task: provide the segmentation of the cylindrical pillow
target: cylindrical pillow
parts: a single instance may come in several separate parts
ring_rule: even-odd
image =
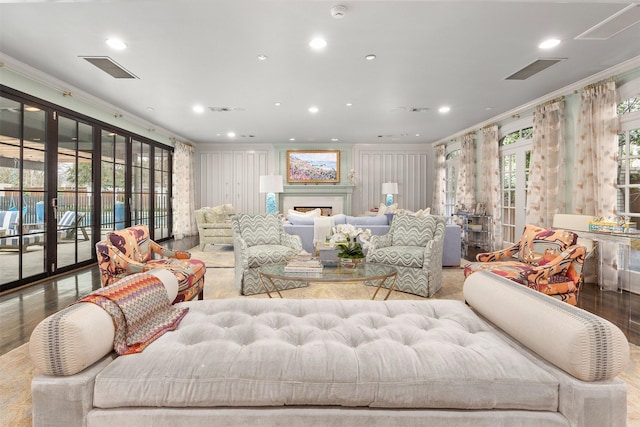
[[[44,374],[60,376],[72,375],[81,371],[112,351],[115,332],[114,324],[110,315],[96,304],[85,302],[72,305],[46,318],[37,325],[30,337],[29,350],[32,361],[37,369]],[[161,280],[167,290],[169,301],[174,301],[178,291],[178,280],[170,271],[162,269],[156,269],[148,272]]]
[[[522,344],[562,370],[583,381],[599,381],[615,377],[623,370],[629,361],[630,353],[628,341],[620,329],[605,319],[502,277],[486,271],[472,273],[465,281],[463,291],[466,302],[483,316]]]

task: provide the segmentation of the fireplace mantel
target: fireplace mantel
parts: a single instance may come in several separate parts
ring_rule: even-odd
[[[306,199],[310,206],[329,206],[323,200],[327,200],[340,198],[342,202],[338,209],[334,209],[333,214],[340,213],[351,215],[352,200],[352,196],[354,185],[301,184],[295,185],[284,185],[284,192],[279,195],[279,205],[283,207],[283,211],[286,213],[288,209],[292,208],[294,203],[298,206]]]

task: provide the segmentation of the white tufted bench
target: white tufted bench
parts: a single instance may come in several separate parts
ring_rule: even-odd
[[[39,375],[33,383],[34,425],[141,426],[175,425],[354,426],[422,425],[437,426],[620,426],[626,422],[626,386],[615,377],[628,361],[628,344],[619,330],[604,320],[493,275],[481,273],[465,286],[466,298],[504,327],[511,325],[511,336],[505,336],[462,302],[445,300],[404,301],[233,299],[181,303],[190,310],[177,329],[162,336],[140,354],[116,357],[108,355],[82,372],[62,377]],[[528,347],[552,359],[554,366],[515,341],[522,338],[528,339]],[[577,346],[582,352],[568,361],[555,357],[554,352],[572,355]],[[566,321],[563,330],[552,333],[548,322]],[[542,312],[547,320],[527,318],[533,312]],[[536,324],[545,331],[536,335]],[[553,348],[545,354],[544,343]],[[521,337],[517,324],[523,324]]]

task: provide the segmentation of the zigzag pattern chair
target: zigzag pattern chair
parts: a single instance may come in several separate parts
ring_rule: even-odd
[[[486,270],[566,302],[572,305],[576,305],[580,285],[582,281],[582,269],[586,252],[586,247],[576,244],[579,235],[569,231],[547,229],[528,224],[525,228],[520,241],[500,251],[479,254],[475,257],[478,262],[467,264],[464,270],[465,278],[477,271]]]
[[[302,251],[302,243],[299,236],[286,233],[283,226],[282,214],[235,214],[231,219],[233,234],[235,265],[235,282],[241,295],[251,295],[265,292],[259,277],[258,269],[262,266],[269,264],[285,263],[293,257]],[[300,281],[285,281],[278,284],[280,290],[306,286],[308,284]]]
[[[384,264],[396,267],[398,274],[396,289],[405,292],[425,297],[431,297],[442,287],[442,257],[445,229],[445,217],[435,216],[417,217],[412,215],[398,214],[393,218],[388,234],[371,237],[366,258],[366,262]]]
[[[204,276],[206,271],[205,265],[201,260],[190,259],[191,253],[184,251],[174,251],[160,245],[149,238],[149,233],[147,225],[137,225],[117,231],[109,232],[105,239],[96,244],[96,250],[103,288],[132,274],[144,272],[158,268],[166,269],[172,272],[178,280],[178,294],[173,303],[191,300],[197,296],[199,300],[203,299]],[[165,257],[160,259],[152,259],[152,253]]]

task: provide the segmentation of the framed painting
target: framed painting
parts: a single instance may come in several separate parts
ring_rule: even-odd
[[[340,180],[340,150],[287,150],[287,183],[338,183]]]

